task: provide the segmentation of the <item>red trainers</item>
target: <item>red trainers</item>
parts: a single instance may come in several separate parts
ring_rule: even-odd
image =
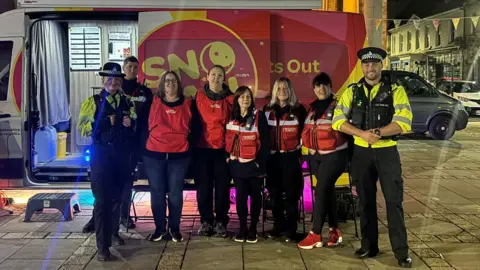
[[[339,245],[342,241],[343,240],[339,229],[337,228],[330,228],[329,231],[329,235],[328,246],[330,247]]]
[[[310,231],[304,240],[301,241],[298,245],[299,248],[309,250],[314,248],[315,247],[322,247],[323,245],[321,237],[322,236],[314,233],[315,232]]]

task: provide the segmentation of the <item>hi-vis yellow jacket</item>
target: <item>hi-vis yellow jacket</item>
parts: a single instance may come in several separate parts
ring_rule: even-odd
[[[411,131],[412,117],[412,113],[408,97],[402,85],[392,84],[393,100],[393,104],[395,111],[392,121],[397,123],[401,128],[403,133]],[[334,111],[334,114],[332,128],[339,131],[342,124],[346,121],[350,119],[353,97],[353,87],[349,86],[342,95]],[[373,148],[381,148],[394,146],[398,143],[393,140],[390,139],[386,140],[380,140],[371,146]],[[364,147],[369,147],[368,143],[359,137],[354,136],[354,143],[359,146]],[[379,84],[375,85],[371,91],[370,100],[373,100],[377,94],[380,87],[383,83],[381,81]],[[356,84],[360,89],[363,88],[367,97],[368,97],[368,90],[362,83]]]
[[[93,124],[95,121],[96,103],[93,95],[86,100],[82,103],[77,124],[77,128],[80,132],[81,136],[90,137],[92,134]],[[112,95],[107,95],[106,101],[110,104],[114,110],[119,106],[122,95],[126,96],[128,102],[130,102],[131,97],[127,95],[122,91],[120,89],[116,94]],[[135,112],[135,108],[132,102],[132,106],[130,108],[130,118],[134,121],[137,117]],[[105,92],[105,90],[101,90],[103,91],[98,95],[103,95]]]

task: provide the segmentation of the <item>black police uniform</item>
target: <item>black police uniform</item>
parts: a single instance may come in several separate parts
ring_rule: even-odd
[[[143,133],[146,128],[148,128],[149,107],[151,106],[153,95],[151,90],[145,86],[137,82],[137,78],[130,80],[124,80],[122,84],[122,89],[127,95],[131,96],[131,100],[134,104],[137,117],[135,132],[131,142],[132,150],[130,159],[131,181],[125,181],[124,191],[122,197],[120,216],[121,223],[127,226],[127,219],[130,219],[128,223],[129,228],[135,228],[135,223],[130,217],[130,210],[132,194],[132,189],[135,178],[135,172],[137,165],[140,160],[140,153],[145,147],[145,143],[146,139]],[[93,216],[84,227],[82,232],[87,233],[95,231],[94,224],[94,219]]]
[[[129,159],[131,150],[128,143],[132,140],[133,133],[134,121],[132,118],[130,127],[123,126],[123,119],[125,115],[131,117],[131,113],[133,105],[125,94],[120,91],[111,96],[105,89],[100,93],[93,97],[96,109],[94,119],[92,134],[91,163],[91,187],[95,200],[93,216],[95,227],[97,247],[99,251],[99,258],[108,260],[110,256],[109,248],[112,243],[112,235],[118,235],[119,219],[121,200],[124,184],[124,182],[130,180]],[[102,76],[124,77],[118,64],[114,63],[105,63],[103,71],[99,73]],[[112,126],[109,116],[115,114],[115,121]]]
[[[387,213],[390,241],[394,252],[400,266],[405,267],[411,267],[411,259],[408,255],[408,245],[402,204],[403,200],[403,184],[400,157],[396,145],[396,136],[383,137],[374,145],[369,145],[359,138],[355,138],[355,145],[353,150],[352,167],[352,176],[357,186],[357,190],[362,208],[360,218],[362,237],[362,248],[355,252],[361,257],[374,257],[379,253],[378,243],[378,228],[376,198],[377,187],[376,183],[379,178],[387,206]],[[397,123],[402,120],[411,125],[411,112],[407,97],[403,88],[393,83],[389,79],[383,78],[377,86],[368,85],[363,78],[358,84],[351,85],[347,90],[352,92],[353,98],[351,104],[344,104],[340,103],[336,110],[335,118],[339,119],[345,116],[337,111],[350,112],[349,123],[361,130],[369,130],[374,129],[376,134],[380,135],[379,128],[389,125],[394,119]],[[364,48],[358,52],[358,58],[364,62],[381,62],[386,56],[386,52],[378,48]],[[407,110],[406,115],[410,117],[394,116],[397,107]],[[371,99],[371,92],[376,96]],[[394,91],[404,91],[398,94]],[[364,87],[368,90],[366,95]]]

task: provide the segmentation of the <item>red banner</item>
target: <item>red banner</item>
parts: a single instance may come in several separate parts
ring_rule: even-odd
[[[356,51],[363,46],[365,38],[365,29],[362,16],[310,11],[252,11],[214,10],[206,12],[204,18],[192,18],[178,19],[167,22],[159,22],[159,27],[147,35],[139,47],[139,59],[142,64],[142,71],[139,76],[141,80],[145,78],[150,88],[157,88],[162,74],[167,70],[173,70],[179,74],[186,95],[190,96],[206,84],[207,71],[215,64],[222,65],[227,71],[226,82],[234,92],[238,86],[246,85],[252,88],[258,98],[269,96],[274,81],[281,76],[286,76],[292,80],[297,96],[301,98],[310,98],[314,97],[311,85],[314,76],[321,72],[327,72],[332,78],[335,92],[345,83],[351,74],[357,62]],[[354,27],[354,21],[358,26]]]

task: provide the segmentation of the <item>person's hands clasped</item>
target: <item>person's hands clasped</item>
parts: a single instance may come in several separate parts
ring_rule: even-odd
[[[362,131],[362,133],[360,135],[361,138],[365,141],[371,145],[375,144],[377,142],[381,139],[381,136],[376,134],[375,134],[374,130],[365,130],[367,131]]]
[[[126,116],[124,116],[122,124],[126,127],[130,127],[131,125],[131,121],[130,117]]]

